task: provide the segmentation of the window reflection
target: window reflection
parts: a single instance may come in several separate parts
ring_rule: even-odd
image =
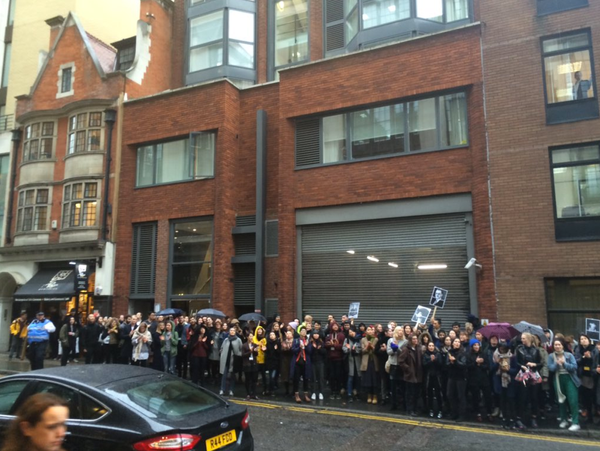
[[[308,0],[281,0],[276,2],[275,9],[275,66],[277,67],[309,59],[308,58]]]
[[[209,295],[211,291],[212,271],[212,221],[203,220],[179,223],[174,224],[173,228],[172,267],[172,284],[171,293],[176,296],[189,295]]]

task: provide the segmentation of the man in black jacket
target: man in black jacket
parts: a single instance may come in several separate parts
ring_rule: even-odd
[[[98,357],[95,355],[98,353],[99,337],[102,330],[101,326],[97,323],[94,315],[89,315],[87,324],[86,324],[81,333],[81,339],[83,350],[85,354],[85,364],[98,363]]]

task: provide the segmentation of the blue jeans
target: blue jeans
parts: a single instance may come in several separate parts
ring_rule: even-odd
[[[170,374],[174,374],[174,368],[175,358],[172,356],[170,351],[163,352],[164,371],[169,373]]]
[[[223,393],[227,394],[227,382],[229,378],[229,391],[233,392],[235,387],[235,383],[236,377],[234,373],[229,371],[229,365],[226,365],[224,373],[222,375],[221,382],[221,386],[220,390],[224,392]]]

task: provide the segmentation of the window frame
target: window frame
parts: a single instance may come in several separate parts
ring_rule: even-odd
[[[46,232],[50,231],[50,222],[52,202],[52,187],[48,186],[41,186],[39,187],[30,187],[19,190],[17,197],[17,211],[16,234],[33,233]],[[45,207],[45,228],[37,228],[39,219],[38,210],[44,209]],[[30,228],[26,230],[24,229],[25,213],[26,210],[31,210],[31,215],[29,219],[30,223]],[[39,190],[46,190],[47,194],[46,203],[38,202],[39,194]],[[34,202],[27,204],[27,193],[29,193],[33,192],[32,201]]]
[[[218,139],[218,134],[217,130],[209,130],[211,131],[191,132],[184,138],[166,140],[144,145],[136,146],[136,170],[135,189],[143,188],[204,180],[215,178],[215,174]],[[157,182],[158,164],[158,146],[167,143],[177,142],[178,141],[187,141],[187,156],[188,165],[186,173],[187,177],[180,180],[169,181],[165,182]],[[212,142],[213,142],[212,171],[212,175],[196,175],[196,154],[192,144],[195,137],[207,134],[213,135]],[[152,183],[141,185],[139,183],[139,169],[140,149],[152,147]]]
[[[469,125],[469,96],[467,90],[460,90],[445,93],[432,97],[422,97],[382,104],[369,105],[333,114],[329,114],[318,117],[319,125],[319,164],[295,165],[295,169],[300,170],[335,165],[357,163],[367,161],[433,152],[462,148],[470,146]],[[352,118],[354,113],[369,109],[395,106],[403,104],[403,128],[404,151],[360,158],[353,158],[352,142],[353,130]],[[435,99],[436,146],[418,150],[410,151],[410,120],[409,105],[415,102]],[[466,142],[456,145],[443,145],[442,125],[441,100],[444,97],[463,93],[465,110],[464,115],[466,135]],[[344,115],[346,159],[324,163],[324,134],[323,119],[340,115]],[[298,150],[297,136],[295,133],[295,157]]]
[[[74,95],[74,86],[76,78],[75,74],[76,72],[76,67],[73,61],[65,64],[60,65],[58,73],[57,90],[56,99],[58,99]],[[63,74],[65,74],[67,70],[69,71],[70,83],[70,89],[67,91],[63,91]]]
[[[44,161],[50,161],[55,159],[55,150],[57,138],[57,120],[39,120],[34,122],[29,123],[24,126],[22,153],[21,161],[24,163]],[[42,151],[41,153],[42,143],[46,140],[51,140],[51,145],[50,154],[44,153],[47,157],[42,158]],[[31,146],[33,142],[37,142],[37,158],[31,158]],[[52,134],[44,134],[44,129],[46,124],[52,124]],[[38,132],[36,136],[28,136],[31,130],[34,126],[38,126]]]
[[[215,223],[213,215],[205,217],[183,218],[170,221],[169,228],[169,247],[168,270],[168,276],[167,287],[168,287],[167,298],[170,306],[173,301],[190,300],[200,300],[204,299],[210,302],[213,296],[213,290],[214,286],[213,279],[214,275],[215,233]],[[198,222],[207,222],[211,224],[211,239],[209,247],[211,251],[211,260],[174,262],[174,254],[173,250],[175,242],[175,231],[177,225]],[[208,294],[186,294],[178,295],[173,292],[174,268],[178,266],[195,265],[208,264],[211,270],[210,281],[210,288]]]
[[[589,119],[593,119],[600,116],[600,111],[598,107],[598,96],[596,80],[595,67],[592,36],[590,27],[577,30],[573,30],[561,33],[540,37],[539,41],[541,61],[545,111],[546,111],[546,122],[548,125],[573,122]],[[546,76],[546,58],[584,50],[588,50],[591,71],[590,78],[593,88],[594,96],[583,99],[576,99],[554,103],[548,103],[548,96]],[[587,34],[588,40],[588,46],[550,52],[544,53],[544,42],[558,38],[582,34]]]
[[[537,13],[538,17],[571,10],[576,9],[584,8],[589,6],[589,0],[537,0]]]
[[[74,182],[63,184],[62,201],[61,230],[68,230],[95,229],[99,228],[101,195],[101,180],[79,180]],[[96,203],[94,215],[94,225],[85,225],[86,213],[86,204]],[[71,211],[77,203],[81,204],[79,216],[79,224],[73,224],[73,220],[74,216]],[[81,198],[72,199],[73,187],[77,185],[81,185]],[[96,185],[95,191],[96,197],[86,197],[87,185]],[[69,190],[69,195],[67,200],[67,187]],[[66,220],[69,223],[65,224]]]
[[[104,119],[104,112],[96,110],[77,111],[68,117],[67,128],[66,150],[65,155],[68,157],[90,153],[103,153],[105,144],[104,137],[104,130],[105,126]],[[96,148],[92,149],[91,132],[98,132],[99,138]],[[99,125],[91,125],[92,119],[92,115],[100,115]],[[83,136],[83,149],[78,150],[79,145],[78,140],[80,136]],[[81,126],[79,122],[80,117],[85,115],[85,125]]]
[[[554,173],[554,169],[564,167],[568,168],[593,164],[600,164],[600,156],[596,159],[562,163],[553,163],[552,157],[554,151],[584,147],[597,146],[600,153],[600,141],[595,142],[579,143],[568,145],[549,147],[549,161],[550,177],[552,193],[552,203],[553,215],[555,226],[555,238],[557,242],[582,241],[596,241],[600,240],[600,216],[586,216],[566,218],[558,218],[557,211],[556,189]]]
[[[307,34],[307,50],[305,58],[294,62],[281,65],[276,65],[276,58],[277,46],[276,48],[277,16],[278,0],[269,0],[268,7],[268,55],[269,53],[268,62],[269,80],[277,80],[279,71],[286,68],[305,63],[310,61],[311,43],[310,17],[311,11],[310,0],[305,0],[307,9],[307,23],[308,27]]]

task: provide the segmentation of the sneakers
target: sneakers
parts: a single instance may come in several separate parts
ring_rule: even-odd
[[[220,390],[219,393],[219,395],[223,396],[224,395],[224,391],[222,390]]]
[[[314,400],[312,401],[316,400],[316,393],[313,393],[311,396],[311,400]]]
[[[492,414],[495,418],[496,417],[500,415],[500,409],[497,407],[495,407]]]
[[[442,416],[442,411],[439,411],[437,415],[438,420],[439,419],[442,419],[443,415]]]
[[[434,411],[432,410],[430,410],[429,415],[431,418],[434,418]]]
[[[517,420],[515,423],[515,428],[521,430],[522,430],[526,429],[524,424],[523,424],[521,420]]]
[[[577,424],[572,424],[568,429],[568,430],[573,432],[580,431],[581,427]]]
[[[538,426],[537,422],[535,418],[532,418],[531,423],[531,428],[538,428]]]
[[[229,396],[234,396],[233,390],[232,392],[230,389],[229,394]]]
[[[319,400],[323,400],[324,398],[323,394],[321,393],[320,392],[318,396]]]
[[[565,420],[563,420],[559,425],[560,428],[563,429],[567,428],[569,425],[569,423]]]

